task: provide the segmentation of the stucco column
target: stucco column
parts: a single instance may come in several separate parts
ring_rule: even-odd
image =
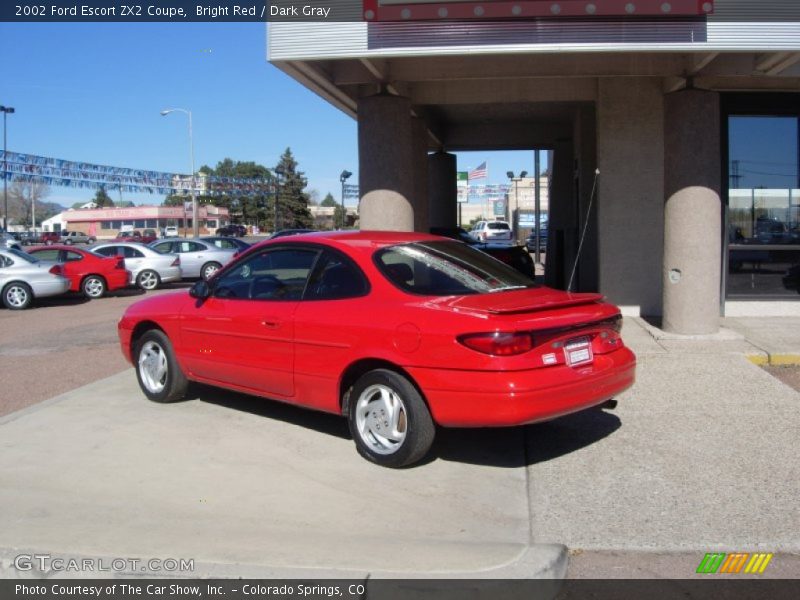
[[[438,152],[428,155],[428,182],[430,227],[446,227],[451,228],[457,226],[457,176],[456,155],[443,152]]]
[[[719,329],[721,263],[720,138],[720,101],[717,93],[697,90],[685,90],[665,96],[665,227],[663,283],[663,328],[667,331],[683,334],[715,334]]]
[[[413,140],[410,102],[408,98],[388,95],[378,95],[358,99],[359,183],[361,197],[360,204],[360,229],[365,230],[381,230],[414,231],[414,212],[412,203],[415,195],[413,171]]]
[[[414,213],[414,230],[420,232],[429,232],[428,166],[428,133],[427,126],[424,120],[417,117],[412,117],[412,148],[414,196],[412,201]]]

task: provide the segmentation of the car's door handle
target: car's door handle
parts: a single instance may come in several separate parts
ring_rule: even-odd
[[[279,328],[281,324],[279,321],[267,320],[262,320],[261,323],[263,326],[269,329],[277,329]]]

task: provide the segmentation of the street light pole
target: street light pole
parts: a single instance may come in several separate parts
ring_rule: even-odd
[[[516,177],[512,171],[508,171],[507,175],[514,184],[515,210],[512,214],[513,235],[517,242],[519,242],[519,209],[518,186],[518,182],[525,178],[528,174],[527,171],[521,171],[519,177]]]
[[[340,175],[341,189],[341,200],[342,216],[341,229],[344,229],[346,224],[345,194],[345,183],[348,178],[352,176],[352,172],[345,170],[343,170]]]
[[[8,232],[8,206],[7,183],[8,179],[7,154],[7,115],[16,112],[13,107],[0,106],[0,111],[3,112],[3,175],[4,197],[4,231]]]
[[[195,167],[194,156],[193,137],[192,114],[190,110],[180,108],[164,109],[160,113],[163,117],[173,112],[181,112],[188,115],[188,128],[190,147],[190,155],[191,177],[190,182],[191,188],[193,233],[193,237],[199,237],[199,229],[198,206],[195,181]],[[184,236],[186,235],[185,228],[184,229]]]

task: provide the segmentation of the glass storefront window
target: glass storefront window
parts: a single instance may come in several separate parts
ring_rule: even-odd
[[[800,145],[800,118],[793,116],[730,115],[728,119],[728,208],[727,215],[728,269],[726,281],[726,294],[728,298],[800,298],[800,183],[800,163],[798,157]]]

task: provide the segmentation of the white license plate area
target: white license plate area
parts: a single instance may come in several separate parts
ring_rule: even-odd
[[[566,363],[570,366],[576,366],[593,362],[593,356],[589,337],[582,337],[569,340],[565,343],[564,350]]]

